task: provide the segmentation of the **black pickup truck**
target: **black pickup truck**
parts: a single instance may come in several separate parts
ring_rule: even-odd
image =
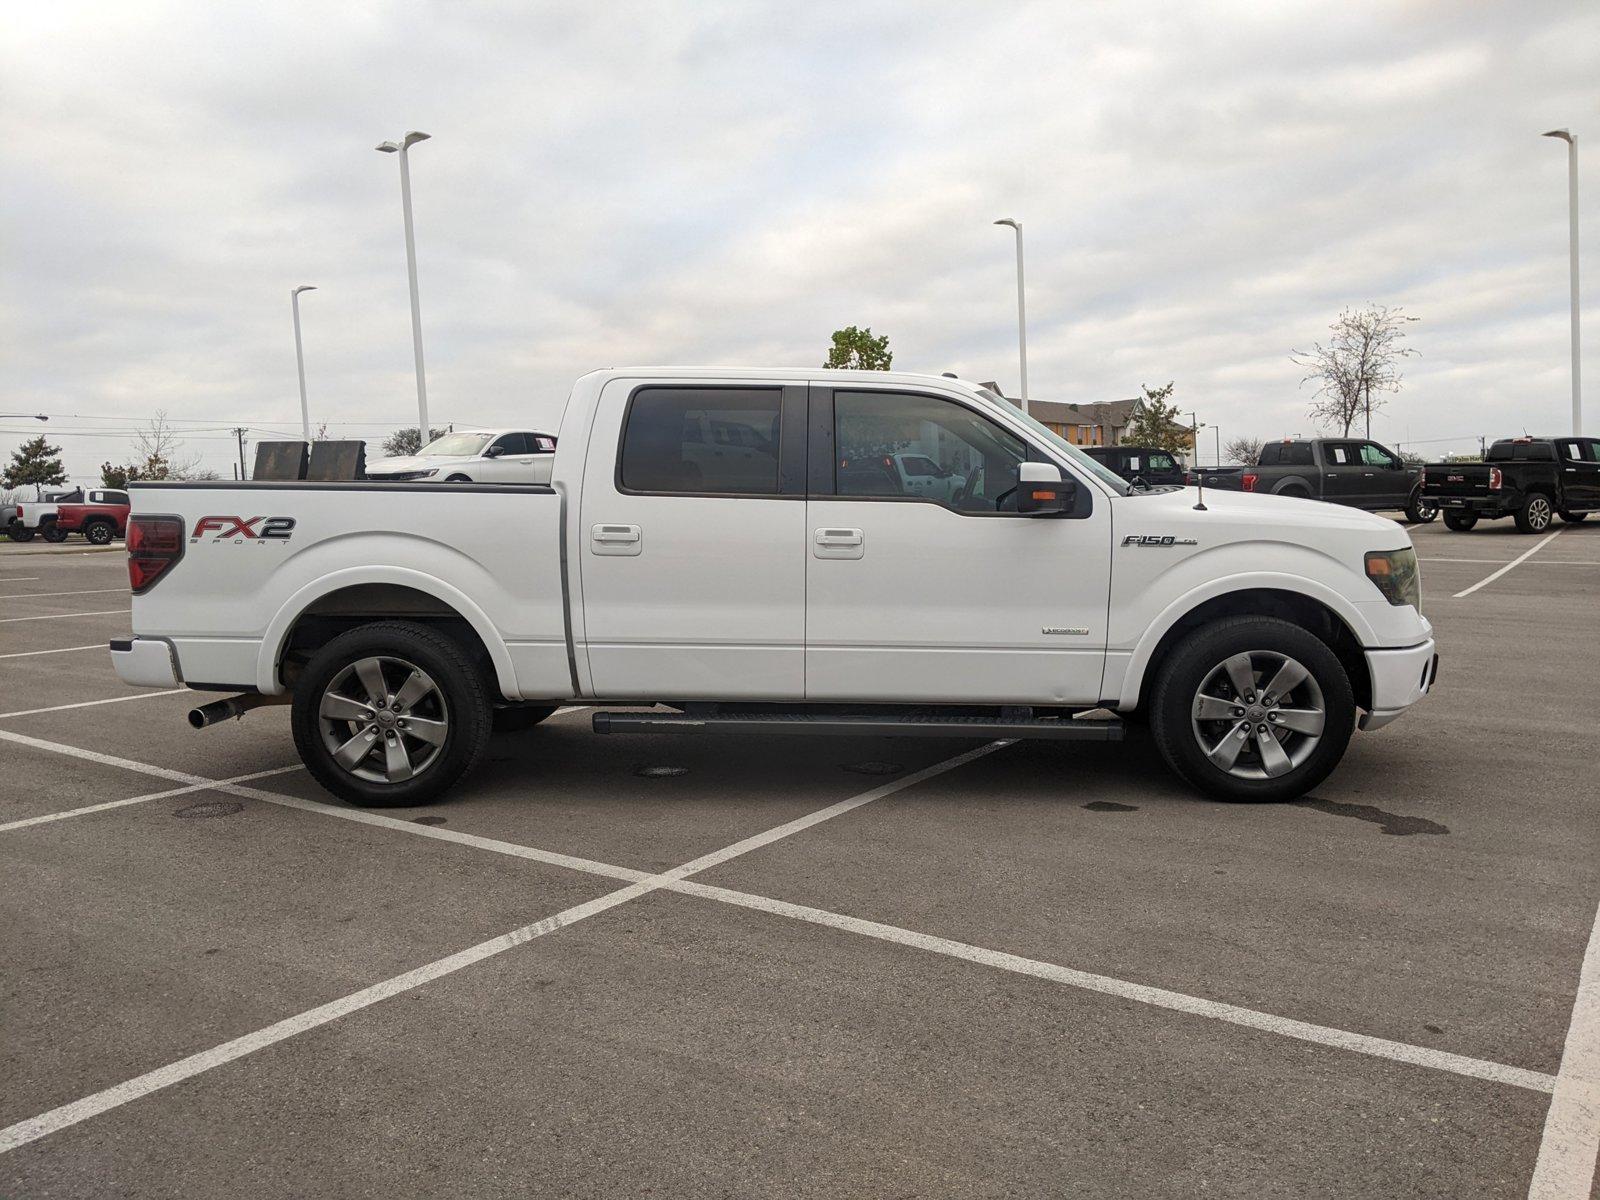
[[[1421,469],[1407,466],[1396,454],[1379,444],[1365,439],[1327,439],[1271,441],[1264,446],[1254,467],[1206,469],[1200,472],[1205,487],[1317,499],[1372,511],[1401,510],[1411,523],[1429,523],[1438,516],[1438,508],[1420,491]]]
[[[1521,533],[1541,533],[1549,527],[1555,514],[1574,524],[1600,509],[1600,439],[1575,437],[1561,438],[1525,437],[1495,441],[1489,448],[1482,463],[1438,462],[1424,466],[1423,495],[1442,510],[1446,526],[1458,532],[1472,529],[1479,520],[1513,516]]]

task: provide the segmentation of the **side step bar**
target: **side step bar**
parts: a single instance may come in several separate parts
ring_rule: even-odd
[[[1001,717],[913,715],[909,716],[810,715],[803,713],[779,713],[696,715],[669,713],[614,713],[599,711],[592,716],[595,733],[734,732],[753,730],[781,734],[1043,739],[1103,742],[1123,741],[1125,727],[1121,720],[1078,720],[1051,717],[1016,720]]]

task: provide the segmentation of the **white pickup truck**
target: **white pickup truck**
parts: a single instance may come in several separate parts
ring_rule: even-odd
[[[644,368],[597,371],[578,380],[565,407],[549,485],[404,483],[135,483],[128,541],[134,635],[110,645],[118,675],[131,684],[241,693],[190,713],[197,727],[266,703],[292,703],[294,740],[309,770],[330,792],[360,805],[413,805],[438,797],[480,759],[492,728],[536,723],[562,704],[595,705],[595,730],[722,730],[1119,740],[1123,715],[1145,715],[1162,756],[1190,784],[1218,798],[1276,800],[1304,795],[1336,767],[1353,729],[1383,726],[1429,691],[1438,665],[1431,625],[1420,613],[1416,557],[1405,529],[1385,518],[1306,500],[1182,489],[1138,491],[993,393],[957,378],[874,372]],[[887,453],[967,465],[961,484],[942,498],[885,491],[886,472],[859,470]]]

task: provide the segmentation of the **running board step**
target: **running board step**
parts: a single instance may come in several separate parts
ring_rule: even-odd
[[[981,716],[844,716],[779,713],[704,715],[649,713],[613,713],[601,711],[593,714],[593,729],[598,734],[652,732],[732,732],[751,730],[782,734],[1044,739],[1102,742],[1122,741],[1125,727],[1121,720],[1083,720],[1044,718],[1018,720]]]

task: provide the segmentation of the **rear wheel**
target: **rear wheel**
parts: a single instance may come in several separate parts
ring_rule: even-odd
[[[1303,488],[1297,487],[1290,487],[1276,494],[1286,497],[1293,498],[1302,498],[1307,499],[1311,498],[1309,492]]]
[[[113,539],[115,532],[114,525],[108,521],[94,521],[86,525],[83,532],[87,540],[92,544],[99,546],[108,545]]]
[[[1311,632],[1278,618],[1241,616],[1198,628],[1178,645],[1160,670],[1150,707],[1152,732],[1166,763],[1189,784],[1217,798],[1232,801],[1280,801],[1298,798],[1324,780],[1339,762],[1355,724],[1355,703],[1349,679],[1336,654]]]
[[[1551,525],[1553,517],[1553,508],[1548,497],[1540,493],[1530,493],[1523,500],[1515,512],[1514,517],[1518,530],[1524,533],[1542,533]]]
[[[1412,492],[1405,509],[1405,515],[1409,523],[1419,524],[1432,523],[1438,516],[1440,511],[1436,502],[1432,498],[1425,496],[1419,489]]]
[[[1562,520],[1567,523],[1574,524],[1582,522],[1589,514],[1585,512],[1572,513],[1574,512],[1561,511],[1559,514]]]
[[[58,544],[65,541],[68,535],[67,531],[61,529],[55,521],[51,521],[42,525],[39,530],[40,535],[49,543]]]
[[[1461,532],[1470,531],[1477,523],[1479,518],[1476,513],[1452,510],[1444,512],[1443,519],[1446,527],[1453,531]]]
[[[34,530],[28,528],[14,517],[7,529],[7,536],[14,542],[23,543],[31,541],[34,536]]]
[[[459,643],[422,625],[406,622],[380,622],[356,628],[328,642],[310,662],[296,684],[292,720],[295,743],[310,773],[331,793],[355,805],[382,807],[420,805],[433,801],[478,763],[487,745],[491,724],[491,701],[486,682]]]

